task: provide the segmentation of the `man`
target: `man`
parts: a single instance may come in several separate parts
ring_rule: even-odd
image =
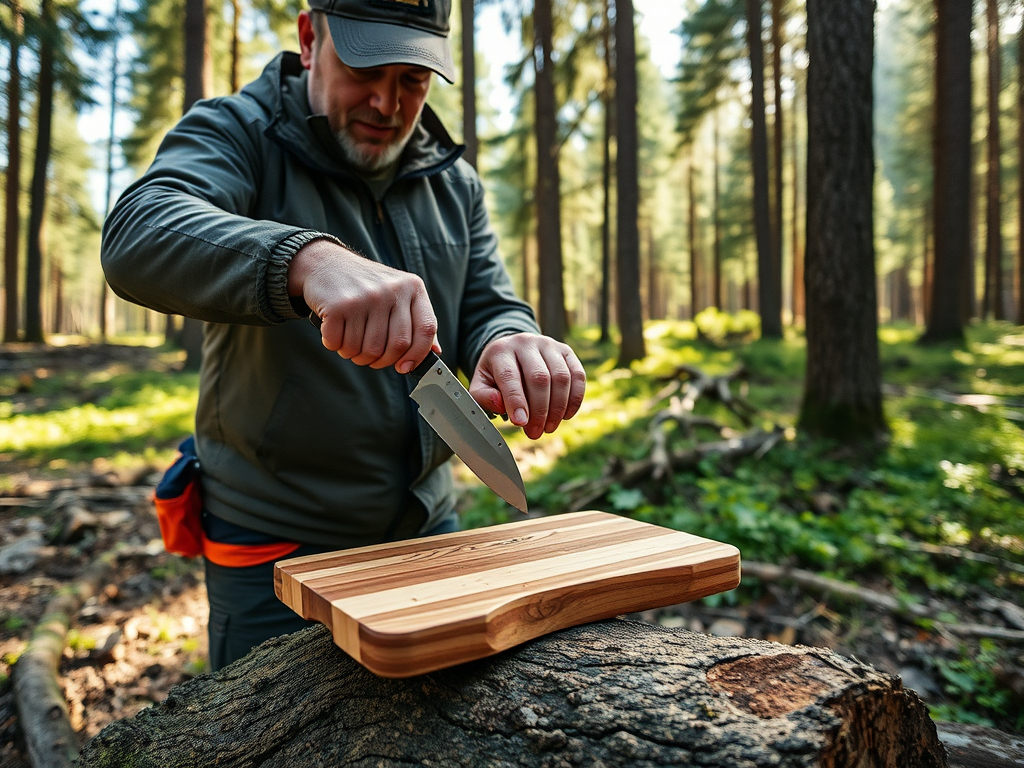
[[[532,311],[515,296],[496,250],[479,179],[425,103],[433,71],[452,81],[455,72],[447,39],[450,0],[312,0],[313,9],[297,18],[301,53],[282,53],[240,95],[198,103],[168,135],[148,172],[122,195],[105,224],[102,260],[108,281],[119,295],[148,307],[207,320],[195,444],[202,468],[204,549],[210,605],[210,655],[214,670],[243,655],[262,640],[305,626],[272,594],[272,562],[284,557],[454,530],[454,498],[447,447],[419,417],[408,394],[413,384],[406,375],[432,349],[471,376],[471,394],[486,409],[506,414],[535,439],[578,411],[586,385],[583,368],[569,347],[539,334]],[[306,319],[312,310],[323,322],[318,332]]]

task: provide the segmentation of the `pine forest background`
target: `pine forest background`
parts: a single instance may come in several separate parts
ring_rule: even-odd
[[[669,79],[651,61],[645,36],[617,45],[616,4],[608,0],[539,0],[534,4],[496,0],[504,29],[477,29],[469,38],[460,29],[472,1],[454,4],[456,60],[467,64],[461,49],[475,43],[473,79],[488,67],[481,52],[498,33],[520,41],[519,57],[503,71],[512,101],[502,117],[484,95],[437,81],[429,99],[456,137],[464,134],[486,185],[502,252],[522,294],[536,306],[546,331],[560,337],[573,326],[598,325],[606,338],[621,326],[625,344],[636,319],[690,318],[707,308],[758,313],[766,336],[803,323],[807,153],[807,9],[802,1],[685,0],[680,13],[678,69]],[[175,336],[179,324],[112,298],[104,289],[97,258],[103,209],[147,164],[186,104],[186,60],[202,68],[202,96],[238,91],[280,48],[295,49],[296,0],[186,0],[130,0],[104,11],[70,0],[5,0],[0,15],[5,45],[0,58],[6,77],[3,107],[5,216],[4,341],[40,341],[55,333],[98,338],[160,330]],[[874,234],[878,319],[925,325],[930,318],[935,260],[934,143],[938,12],[945,1],[895,0],[880,4],[874,16]],[[1021,319],[1021,2],[974,2],[971,41],[972,112],[967,267],[954,289],[962,291],[959,318]],[[616,73],[636,69],[636,163],[616,152],[626,124],[616,119]],[[113,139],[80,134],[77,113],[92,103],[108,103],[114,94]],[[195,18],[197,4],[205,16],[206,55],[186,55],[186,17]],[[758,125],[766,126],[766,195],[757,194],[756,138]],[[636,190],[635,217],[617,207],[633,183]],[[537,146],[548,146],[558,163],[537,163]],[[40,131],[40,110],[52,111],[51,132]],[[108,203],[96,203],[97,178],[102,178]],[[768,231],[759,246],[758,215]],[[553,67],[537,66],[548,55]]]

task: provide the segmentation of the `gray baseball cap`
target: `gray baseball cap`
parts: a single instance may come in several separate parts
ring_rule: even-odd
[[[455,69],[448,37],[451,0],[309,0],[311,9],[320,10],[326,14],[337,54],[343,63],[354,68],[365,68],[396,64],[409,64],[428,68],[454,83]]]

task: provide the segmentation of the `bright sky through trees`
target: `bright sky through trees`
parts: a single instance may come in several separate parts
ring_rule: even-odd
[[[516,35],[505,35],[499,9],[495,4],[487,4],[478,11],[477,25],[477,50],[488,62],[488,77],[477,89],[481,97],[486,96],[497,115],[501,128],[508,128],[509,106],[515,101],[502,79],[505,65],[522,54]],[[683,16],[682,0],[635,0],[639,31],[649,42],[652,60],[666,77],[674,76],[679,60],[680,39],[676,33]],[[102,213],[105,185],[104,156],[109,127],[109,57],[99,63],[101,87],[93,94],[98,104],[80,115],[79,125],[82,136],[95,148],[96,166],[90,178],[91,195],[97,210]],[[134,48],[132,42],[126,38],[118,45],[121,73]],[[87,6],[109,17],[114,0],[88,0]],[[123,137],[132,129],[128,113],[121,112],[116,127],[117,134]],[[134,172],[128,171],[117,175],[115,182],[115,196],[133,180]]]

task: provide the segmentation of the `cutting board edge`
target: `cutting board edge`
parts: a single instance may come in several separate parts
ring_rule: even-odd
[[[740,552],[733,547],[736,555],[709,562],[695,573],[691,566],[673,567],[647,573],[643,581],[660,583],[646,584],[645,599],[632,603],[626,611],[612,594],[605,594],[605,602],[588,603],[587,610],[574,613],[570,619],[565,611],[552,610],[548,615],[524,622],[518,612],[538,608],[537,599],[542,593],[523,595],[496,608],[489,614],[446,625],[444,630],[427,629],[412,633],[379,632],[365,625],[359,626],[360,664],[381,677],[402,678],[424,674],[451,666],[452,662],[441,654],[429,656],[427,651],[457,639],[463,652],[457,664],[488,657],[549,633],[589,622],[690,601],[736,588],[741,580]],[[625,590],[635,586],[636,579],[629,576],[615,576],[570,589],[561,599],[611,589]],[[687,568],[691,569],[690,587],[699,581],[699,586],[683,593],[671,579]],[[408,658],[405,652],[414,649],[419,653]]]

